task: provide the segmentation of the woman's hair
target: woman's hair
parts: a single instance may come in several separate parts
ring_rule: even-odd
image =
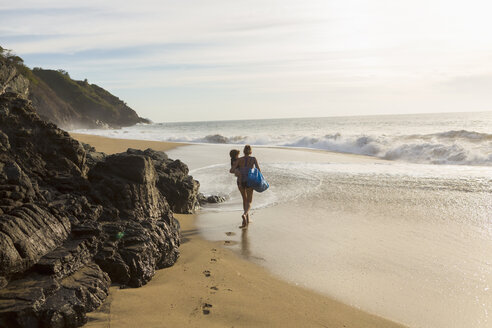
[[[251,155],[252,151],[251,146],[249,145],[245,145],[244,149],[243,151],[246,156]]]
[[[239,156],[240,152],[240,151],[236,149],[232,149],[229,154],[230,154],[231,159],[235,159]]]
[[[237,160],[240,153],[240,151],[236,149],[232,149],[234,150],[231,150],[229,154],[230,154],[231,160],[231,167],[233,166],[235,161]]]

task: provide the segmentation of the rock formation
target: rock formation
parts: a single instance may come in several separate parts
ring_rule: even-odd
[[[21,58],[0,47],[0,94],[7,92],[13,92],[25,98],[30,99],[42,119],[56,124],[63,129],[86,128],[99,128],[110,127],[115,128],[134,125],[138,123],[151,123],[146,119],[142,118],[124,102],[99,86],[83,81],[72,80],[66,71],[45,70],[40,68],[30,69],[24,65]]]
[[[131,154],[147,156],[152,159],[155,168],[158,176],[156,185],[160,192],[164,195],[171,207],[171,210],[178,213],[193,213],[195,208],[199,206],[198,199],[198,195],[199,183],[188,175],[189,171],[187,165],[178,160],[170,160],[165,153],[148,149],[144,151],[128,149],[127,153]]]
[[[67,72],[36,68],[32,70],[32,82],[30,86],[29,98],[41,117],[46,120],[54,123],[63,128],[69,129],[78,128],[99,128],[110,127],[115,128],[134,125],[138,123],[149,123],[149,120],[139,117],[135,111],[128,106],[121,100],[97,85],[88,83],[87,80],[83,81],[78,81],[71,79]]]
[[[219,195],[209,195],[208,197],[201,193],[200,192],[197,196],[198,201],[201,206],[208,204],[215,204],[224,202],[227,200],[226,197]]]
[[[5,92],[0,96],[0,327],[78,327],[86,322],[85,314],[101,305],[108,293],[111,282],[132,287],[142,286],[152,278],[156,269],[173,265],[179,256],[179,224],[172,212],[190,213],[197,206],[198,182],[188,175],[188,168],[182,162],[169,159],[165,153],[151,150],[142,151],[129,149],[126,153],[107,156],[71,138],[69,134],[40,119],[29,101],[21,94]]]

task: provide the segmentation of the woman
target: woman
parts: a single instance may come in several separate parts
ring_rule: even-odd
[[[251,207],[253,195],[253,188],[247,187],[247,181],[248,171],[255,166],[261,172],[257,161],[255,157],[251,157],[252,150],[250,145],[246,145],[243,150],[244,156],[235,161],[233,165],[230,170],[230,173],[235,173],[236,169],[239,169],[239,175],[237,179],[237,184],[243,200],[243,206],[244,212],[242,216],[242,224],[240,228],[246,227],[249,223],[249,212]]]

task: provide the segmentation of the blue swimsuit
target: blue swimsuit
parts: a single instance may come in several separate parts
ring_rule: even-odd
[[[239,168],[240,172],[240,176],[237,178],[237,182],[238,186],[245,188],[247,188],[247,178],[249,170],[254,167],[256,162],[255,157],[246,156],[248,157],[245,157],[245,161],[246,165],[242,167]],[[250,164],[250,159],[252,159],[252,160]]]

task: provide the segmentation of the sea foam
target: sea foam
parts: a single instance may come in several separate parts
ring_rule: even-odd
[[[340,133],[330,134],[320,137],[310,137],[306,136],[296,137],[291,137],[291,140],[281,140],[277,137],[264,136],[260,137],[231,136],[229,137],[218,134],[197,138],[173,138],[167,141],[172,141],[196,143],[228,144],[235,145],[247,144],[267,146],[275,146],[305,148],[371,156],[389,160],[398,160],[415,163],[459,165],[481,165],[492,166],[492,135],[478,132],[461,130],[462,131],[448,131],[434,134],[391,136],[386,135],[374,136],[365,135],[345,136]]]

